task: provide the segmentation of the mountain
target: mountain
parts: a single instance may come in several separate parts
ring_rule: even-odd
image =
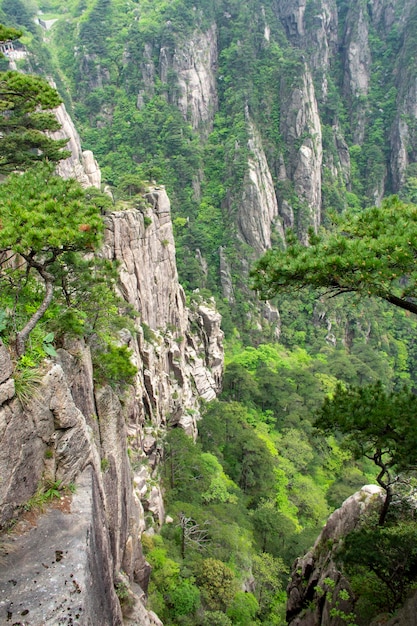
[[[247,298],[247,262],[283,239],[286,228],[294,228],[302,240],[309,228],[326,224],[326,213],[380,203],[385,194],[396,193],[412,198],[416,149],[414,127],[416,118],[413,43],[415,38],[416,8],[412,1],[361,2],[311,1],[226,2],[122,3],[103,0],[63,8],[59,2],[44,3],[60,18],[47,36],[57,57],[59,75],[67,89],[85,146],[94,150],[107,180],[115,185],[127,171],[165,183],[173,205],[181,280],[187,289],[205,285],[219,298],[231,299],[241,325]]]
[[[6,599],[0,606],[3,622],[29,615],[34,623],[137,624],[242,625],[284,623],[284,590],[290,562],[310,547],[331,510],[365,483],[376,479],[370,462],[349,456],[338,437],[317,437],[312,421],[324,398],[341,385],[381,381],[389,389],[416,383],[415,321],[411,318],[370,302],[332,301],[300,293],[261,304],[249,287],[251,263],[273,245],[283,246],[290,229],[305,244],[309,232],[329,225],[331,212],[359,211],[395,192],[408,201],[417,201],[415,52],[417,8],[412,0],[210,0],[70,0],[2,1],[0,20],[24,29],[23,46],[12,62],[16,68],[51,76],[66,104],[57,113],[62,129],[57,136],[70,138],[71,157],[59,165],[60,174],[105,191],[108,201],[102,212],[106,230],[100,258],[117,263],[116,290],[126,304],[130,321],[116,331],[118,347],[129,355],[136,374],[126,383],[117,368],[110,373],[96,355],[94,339],[59,337],[56,354],[39,368],[28,365],[29,379],[22,384],[5,342],[0,347],[1,454],[0,519],[3,529],[12,526],[12,539],[3,538],[0,576]],[[296,605],[294,582],[289,608],[297,621],[314,598],[313,620],[324,614],[322,597],[308,578],[309,555],[302,563],[306,596]],[[223,330],[227,338],[226,369],[223,373]]]

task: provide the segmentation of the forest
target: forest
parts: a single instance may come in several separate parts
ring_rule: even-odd
[[[117,332],[124,327],[134,333],[131,310],[114,294],[118,268],[89,253],[100,248],[104,214],[139,204],[151,180],[166,187],[171,201],[178,273],[190,307],[213,297],[222,316],[226,358],[222,393],[215,401],[204,404],[196,442],[174,427],[163,436],[164,459],[156,479],[163,487],[168,522],[155,532],[144,532],[141,542],[152,569],[147,602],[166,626],[281,626],[286,623],[286,588],[294,560],[311,548],[329,515],[364,484],[379,483],[385,495],[384,509],[348,537],[338,559],[350,586],[354,612],[333,614],[344,624],[366,626],[378,614],[394,615],[417,581],[416,533],[408,504],[415,488],[417,357],[416,331],[417,175],[416,121],[404,105],[407,80],[415,76],[417,6],[394,2],[396,14],[408,17],[383,26],[361,2],[335,1],[337,23],[328,66],[312,61],[309,70],[319,116],[320,142],[311,117],[295,136],[288,118],[292,100],[307,84],[306,57],[314,57],[316,17],[326,3],[316,0],[305,2],[304,36],[291,35],[277,2],[249,0],[141,0],[1,0],[0,20],[7,28],[2,36],[29,50],[28,58],[17,61],[18,72],[10,70],[6,59],[0,60],[1,133],[0,172],[7,177],[0,187],[0,337],[16,356],[16,386],[23,401],[36,381],[41,361],[62,345],[65,337],[83,337],[92,347],[96,385],[111,384],[121,395],[136,373],[128,348],[117,345]],[[181,108],[181,52],[186,56],[188,42],[216,25],[215,91],[207,116],[196,121]],[[75,121],[85,149],[93,149],[110,195],[55,176],[52,165],[64,157],[65,143],[43,134],[57,129],[49,111],[63,101]],[[272,221],[269,245],[260,252],[246,238],[240,210],[249,195],[248,173],[259,134],[280,212]],[[362,15],[366,14],[369,84],[365,93],[346,93],[346,63],[341,51]],[[322,151],[320,199],[316,207],[297,177],[298,155],[308,148],[311,153]],[[407,126],[407,164],[400,177],[394,167],[392,136],[397,117]],[[265,300],[278,312],[271,321],[262,313]],[[27,262],[20,267],[10,266],[9,257],[17,253]],[[42,76],[52,76],[58,90],[51,88]],[[407,561],[400,549],[410,547]],[[226,267],[228,290],[221,269]],[[145,339],[153,343],[152,328]],[[123,588],[117,591],[123,607]],[[46,31],[40,21],[52,23]]]

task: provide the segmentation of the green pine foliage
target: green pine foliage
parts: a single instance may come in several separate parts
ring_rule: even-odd
[[[56,162],[70,154],[63,149],[67,142],[66,140],[55,140],[46,135],[46,131],[54,131],[59,128],[59,124],[50,110],[58,106],[61,102],[59,95],[44,79],[14,71],[0,72],[0,130],[2,134],[2,142],[0,154],[0,170],[3,174],[11,172],[17,169],[26,169],[36,161],[47,161]]]

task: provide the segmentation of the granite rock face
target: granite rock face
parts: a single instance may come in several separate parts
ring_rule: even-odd
[[[176,89],[167,91],[166,98],[178,107],[185,119],[189,121],[192,127],[199,132],[202,138],[206,138],[212,129],[214,116],[218,107],[218,99],[216,79],[216,71],[218,63],[217,34],[217,24],[213,24],[206,30],[195,30],[188,38],[184,38],[176,47],[161,46],[156,52],[150,43],[145,45],[141,69],[143,89],[139,91],[137,98],[137,105],[140,109],[143,105],[145,95],[153,95],[155,88],[155,82],[158,78],[164,85],[168,85],[171,74],[176,75]],[[154,62],[155,51],[159,58],[159,63]]]
[[[196,435],[196,421],[199,417],[198,396],[211,401],[220,390],[223,359],[223,334],[220,328],[220,316],[213,307],[196,304],[191,311],[185,305],[185,294],[178,281],[175,259],[175,251],[170,214],[170,203],[164,188],[152,188],[146,196],[148,204],[145,210],[132,209],[111,214],[107,219],[103,254],[108,258],[119,262],[120,292],[139,314],[137,321],[137,338],[128,338],[128,345],[133,350],[135,362],[139,370],[137,388],[139,419],[150,418],[155,425],[163,427],[170,423],[183,426],[189,434]],[[193,333],[191,326],[198,331]]]
[[[178,75],[178,95],[175,102],[185,119],[189,120],[193,128],[197,130],[203,137],[207,137],[212,128],[214,115],[218,107],[216,76],[216,70],[218,61],[217,38],[217,29],[214,23],[208,31],[202,32],[197,31],[193,33],[192,37],[186,40],[181,47],[176,49],[172,59],[172,68]]]
[[[282,242],[284,238],[284,230],[279,215],[278,204],[272,178],[262,144],[261,137],[254,124],[249,120],[249,139],[248,143],[249,153],[248,167],[243,186],[243,192],[237,215],[237,222],[241,238],[254,249],[258,257],[272,245],[273,231]]]
[[[165,516],[162,494],[157,480],[164,432],[170,427],[179,426],[192,436],[196,435],[200,399],[213,400],[221,387],[223,360],[221,320],[212,303],[199,300],[189,310],[185,305],[184,293],[178,281],[168,198],[164,189],[153,188],[147,194],[147,207],[109,214],[102,253],[107,258],[119,261],[119,292],[136,310],[135,332],[124,330],[119,333],[120,343],[128,346],[138,370],[135,381],[120,397],[110,386],[95,387],[90,350],[81,340],[68,340],[55,358],[46,360],[23,395],[15,385],[13,367],[7,348],[0,343],[0,523],[3,530],[21,515],[28,503],[37,501],[49,489],[61,490],[62,498],[35,515],[25,514],[4,545],[5,559],[0,560],[0,622],[5,623],[22,615],[31,615],[31,626],[62,623],[94,624],[113,625],[124,623],[141,626],[161,626],[159,618],[146,609],[146,593],[150,569],[143,556],[140,537],[148,525],[159,527]],[[115,591],[121,583],[129,588],[129,607],[121,606]],[[12,560],[15,573],[11,579],[10,570]]]
[[[70,151],[71,155],[66,159],[59,162],[57,166],[57,173],[64,178],[74,178],[79,181],[83,187],[95,187],[100,189],[101,185],[101,172],[92,152],[88,150],[83,151],[81,147],[81,143],[79,135],[70,116],[69,116],[63,103],[54,111],[57,119],[61,126],[59,130],[51,134],[54,139],[62,139],[67,138],[68,142],[66,149]]]
[[[383,503],[384,495],[381,488],[374,485],[367,485],[349,498],[329,518],[326,524],[311,550],[304,556],[295,561],[287,591],[287,623],[292,626],[341,626],[340,618],[331,614],[331,608],[336,605],[348,615],[352,609],[352,604],[350,600],[336,601],[341,590],[349,590],[349,584],[337,567],[333,558],[337,550],[340,541],[357,527],[364,515],[374,509],[378,510]],[[325,579],[334,580],[334,586],[330,589],[326,584]]]
[[[282,164],[279,179],[283,182],[288,179],[293,181],[295,190],[299,199],[306,207],[309,217],[309,225],[317,230],[321,222],[321,172],[323,155],[322,142],[321,124],[312,76],[310,71],[306,65],[302,74],[296,85],[291,88],[284,83],[282,87],[284,103],[283,107],[284,113],[281,120],[282,133],[289,148],[289,157],[286,165]],[[301,235],[305,231],[300,224],[296,224]],[[290,224],[295,222],[293,215],[288,220]]]
[[[379,512],[384,500],[384,491],[375,485],[367,485],[349,498],[331,515],[311,550],[304,556],[295,561],[287,591],[287,623],[291,626],[343,626],[347,621],[331,610],[335,607],[346,615],[350,614],[354,608],[349,583],[338,568],[334,557],[345,536],[356,528],[364,516],[375,510]],[[402,607],[395,612],[395,616],[390,618],[389,614],[380,614],[368,626],[417,626],[417,594],[413,590]],[[348,592],[341,596],[340,591]],[[329,579],[333,582],[328,584]]]
[[[89,466],[77,477],[76,492],[72,497],[63,497],[60,505],[49,509],[32,524],[11,536],[7,548],[7,552],[0,566],[0,622],[48,626],[59,624],[92,624],[99,623],[104,626],[114,626],[123,624],[122,612],[113,584],[112,558],[106,524],[104,505],[93,468]]]

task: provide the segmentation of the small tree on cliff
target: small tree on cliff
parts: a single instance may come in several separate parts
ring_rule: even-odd
[[[347,389],[338,387],[333,398],[326,400],[315,423],[316,427],[327,433],[337,431],[343,435],[346,447],[351,450],[356,458],[366,457],[374,462],[379,469],[377,483],[385,490],[386,496],[379,518],[379,525],[384,525],[393,496],[393,486],[398,480],[398,476],[417,468],[416,454],[417,446],[417,396],[405,388],[400,392],[386,393],[379,382],[362,388],[358,387]]]
[[[11,174],[6,182],[0,185],[0,289],[12,288],[17,299],[25,285],[34,273],[37,277],[37,291],[42,284],[44,292],[39,305],[33,310],[22,328],[17,329],[15,342],[17,356],[24,354],[27,338],[52,302],[57,276],[62,276],[62,268],[57,262],[65,256],[65,263],[71,262],[69,253],[91,250],[99,243],[102,226],[102,220],[98,209],[94,204],[86,202],[84,192],[75,180],[64,180],[53,173],[51,166],[43,165],[21,174]]]
[[[374,207],[357,214],[348,213],[336,220],[332,230],[318,234],[310,233],[309,246],[305,247],[295,237],[290,235],[287,248],[270,250],[257,263],[252,273],[254,287],[265,300],[281,292],[290,292],[309,287],[332,296],[353,292],[360,298],[377,297],[407,311],[417,314],[417,206],[400,202],[395,196],[384,201],[381,207]],[[346,436],[347,445],[359,456],[365,456],[373,460],[380,470],[377,481],[386,490],[386,500],[379,519],[380,526],[384,523],[392,497],[392,486],[396,479],[396,474],[413,468],[416,464],[417,448],[417,400],[412,392],[405,390],[399,393],[386,394],[380,384],[364,388],[338,389],[333,399],[327,400],[316,425],[325,432],[337,430]]]
[[[42,78],[13,71],[0,72],[0,132],[2,138],[0,144],[0,173],[7,173],[17,170],[25,170],[38,161],[45,161],[56,162],[69,156],[69,152],[63,150],[68,140],[55,140],[45,133],[55,131],[61,127],[55,116],[50,110],[56,107],[62,102],[57,92]]]

